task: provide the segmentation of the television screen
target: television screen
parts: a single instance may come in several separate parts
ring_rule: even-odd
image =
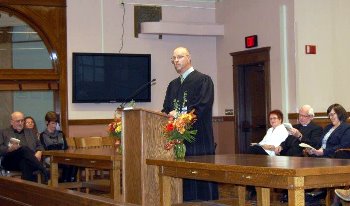
[[[141,87],[151,81],[151,54],[128,54],[96,53],[73,53],[73,103],[102,103],[132,101],[127,97],[130,97]],[[132,98],[136,102],[151,102],[151,92],[150,85],[148,85],[141,90],[138,95]]]

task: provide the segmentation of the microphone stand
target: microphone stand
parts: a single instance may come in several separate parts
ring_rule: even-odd
[[[151,81],[146,83],[146,84],[143,85],[130,95],[126,98],[123,100],[122,104],[119,105],[116,110],[124,109],[125,105],[127,104],[129,99],[132,99],[142,92],[149,84],[153,85],[155,83],[156,79],[152,79]]]

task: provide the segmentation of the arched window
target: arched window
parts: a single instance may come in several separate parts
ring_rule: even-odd
[[[0,56],[2,57],[0,61],[0,69],[52,69],[52,64],[50,55],[46,46],[44,42],[37,32],[29,25],[20,19],[13,15],[4,11],[0,11]]]
[[[61,122],[63,131],[67,129],[67,108],[66,61],[66,2],[63,0],[44,0],[40,1],[30,0],[19,1],[12,3],[0,3],[0,106],[0,129],[9,126],[9,115],[14,111],[21,111],[29,116],[33,116],[36,120],[40,129],[44,129],[44,115],[49,110],[53,110],[61,114]]]

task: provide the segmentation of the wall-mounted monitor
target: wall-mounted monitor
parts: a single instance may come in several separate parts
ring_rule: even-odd
[[[151,54],[137,54],[103,53],[73,53],[73,72],[72,83],[73,103],[102,103],[123,102],[139,88],[151,81]],[[138,95],[132,98],[137,102],[151,102],[151,86],[147,85]]]

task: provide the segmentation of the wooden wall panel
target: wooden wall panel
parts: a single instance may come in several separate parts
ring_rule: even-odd
[[[216,150],[216,154],[226,154],[235,152],[234,147],[235,143],[234,130],[234,116],[217,116],[213,118],[213,124],[214,140],[217,144]],[[113,119],[90,119],[84,120],[80,119],[78,120],[68,120],[69,126],[69,133],[66,135],[71,137],[78,136],[107,136],[107,126]]]
[[[10,114],[12,113],[13,109],[13,97],[12,92],[1,92],[0,95],[0,129],[5,128],[10,126]]]
[[[234,154],[235,152],[235,130],[234,117],[232,116],[225,116],[221,117],[213,117],[213,122],[214,140],[217,145],[216,146],[216,154]]]

